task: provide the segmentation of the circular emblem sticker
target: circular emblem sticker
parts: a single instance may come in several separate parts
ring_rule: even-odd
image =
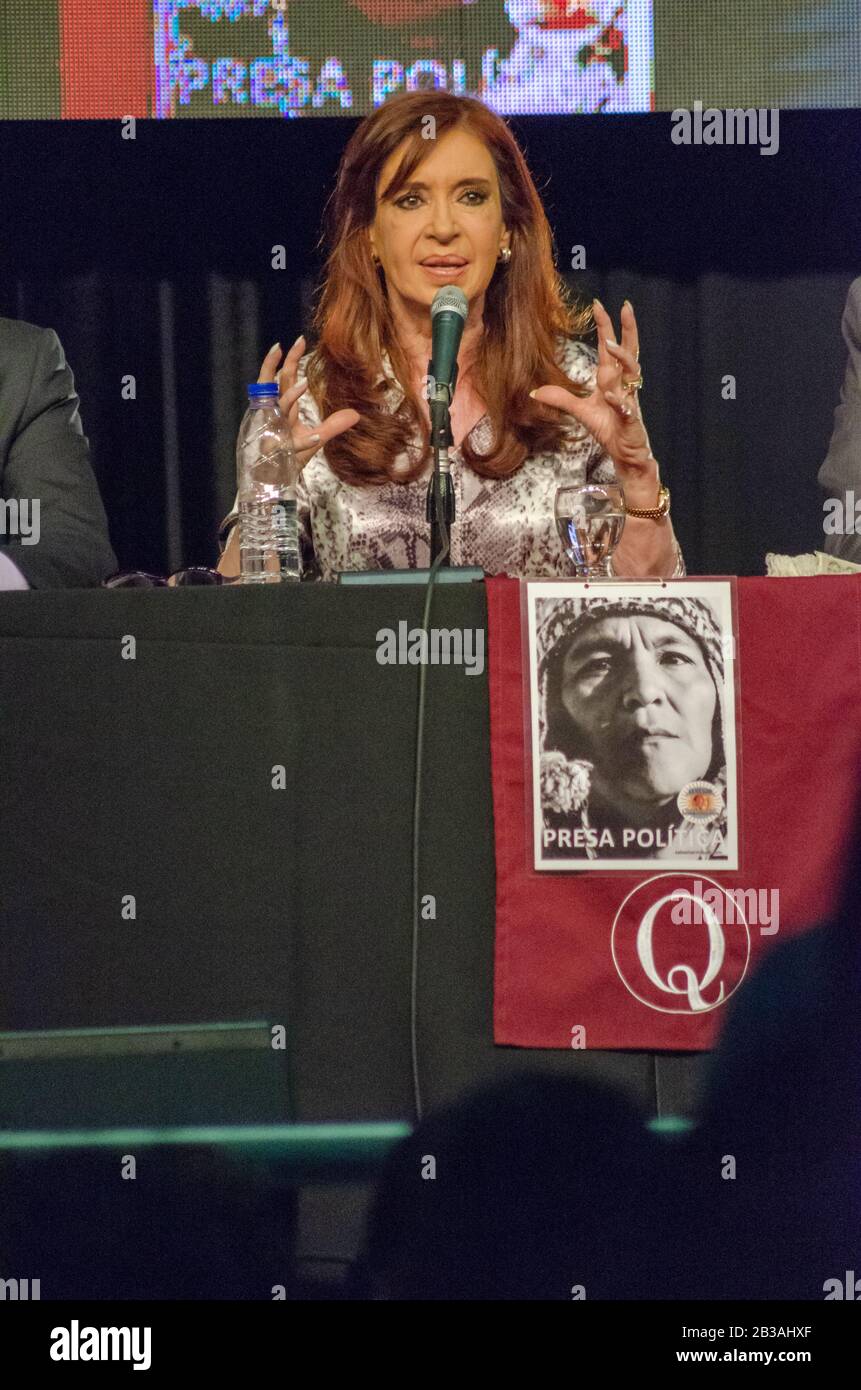
[[[750,957],[750,928],[732,889],[728,890],[710,878],[667,872],[637,885],[625,898],[616,914],[611,932],[611,953],[616,970],[629,993],[648,1008],[663,1013],[697,1016],[722,1007],[745,977]]]
[[[677,806],[682,816],[686,821],[697,824],[704,824],[716,819],[722,812],[724,804],[722,792],[715,784],[707,781],[692,781],[683,787],[677,796]]]

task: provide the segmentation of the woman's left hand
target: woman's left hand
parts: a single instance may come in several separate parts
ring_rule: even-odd
[[[632,506],[654,507],[658,488],[658,468],[652,452],[640,409],[638,391],[624,385],[640,377],[638,332],[633,306],[626,300],[621,312],[622,342],[617,342],[611,318],[600,301],[594,300],[593,310],[598,336],[598,365],[594,390],[588,396],[577,396],[560,386],[540,386],[530,393],[533,399],[562,410],[579,420],[613,459],[618,478]]]

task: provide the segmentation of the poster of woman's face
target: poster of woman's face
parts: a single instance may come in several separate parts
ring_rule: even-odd
[[[733,615],[731,582],[683,580],[666,585],[642,583],[529,582],[526,586],[535,869],[597,870],[686,867],[696,863],[724,869],[738,868],[738,840]]]

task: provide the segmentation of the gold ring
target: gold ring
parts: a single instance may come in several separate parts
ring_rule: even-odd
[[[635,392],[641,389],[643,385],[643,377],[641,373],[637,378],[629,381],[622,379],[622,386],[626,392]]]

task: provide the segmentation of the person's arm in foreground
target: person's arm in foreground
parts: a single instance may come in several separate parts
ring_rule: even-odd
[[[8,534],[9,502],[17,502],[17,529],[0,549],[0,554],[13,564],[31,588],[60,588],[96,585],[116,569],[116,560],[109,539],[107,520],[90,460],[88,441],[83,431],[73,377],[56,333],[47,328],[25,341],[29,360],[24,365],[26,383],[22,408],[0,477],[0,494],[5,501]],[[2,566],[8,580],[9,566]]]

